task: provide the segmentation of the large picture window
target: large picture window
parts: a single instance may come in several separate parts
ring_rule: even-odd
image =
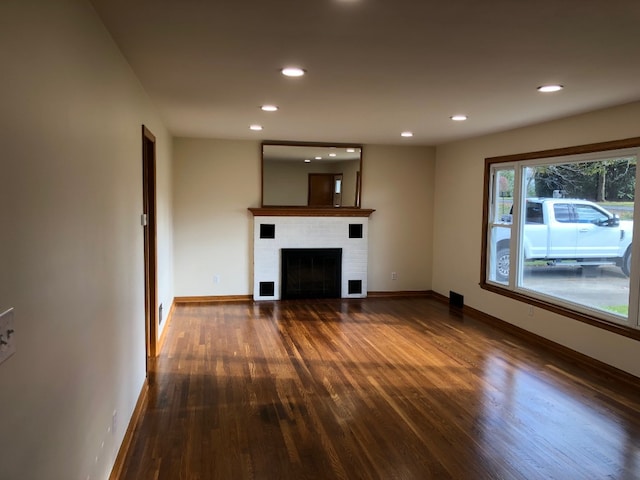
[[[640,325],[638,315],[640,276],[633,242],[638,158],[640,151],[640,138],[615,142],[487,159],[485,173],[485,201],[482,286],[487,289],[597,324],[637,329]]]

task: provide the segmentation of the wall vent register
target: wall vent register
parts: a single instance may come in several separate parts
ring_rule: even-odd
[[[260,239],[275,239],[275,224],[260,224]]]
[[[349,224],[349,238],[363,238],[363,225],[361,224]]]
[[[273,282],[260,282],[259,285],[259,295],[262,297],[273,297],[275,292],[275,283]]]
[[[348,292],[350,295],[355,294],[361,294],[362,292],[362,281],[360,280],[349,280],[348,283]]]

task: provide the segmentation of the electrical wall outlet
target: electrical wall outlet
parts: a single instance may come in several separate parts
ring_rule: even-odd
[[[217,273],[216,275],[214,275],[213,279],[213,283],[216,284],[220,283],[220,277]]]
[[[397,280],[398,277],[397,272],[391,272],[391,279],[393,280]]]
[[[11,308],[0,315],[0,363],[3,362],[16,352],[16,342],[14,324],[14,309]]]

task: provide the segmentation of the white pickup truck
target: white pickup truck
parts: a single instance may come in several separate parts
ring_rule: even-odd
[[[525,261],[542,260],[551,265],[565,262],[586,267],[594,267],[602,265],[618,265],[625,275],[629,276],[631,260],[631,249],[633,221],[620,221],[618,216],[611,213],[594,203],[586,200],[554,198],[528,198],[526,202],[525,224],[523,231],[523,249]],[[496,247],[495,264],[496,280],[502,282],[509,280],[510,252],[509,246],[510,228],[500,228],[499,223],[494,232],[494,240]],[[513,217],[509,214],[501,217],[500,222],[510,224]]]

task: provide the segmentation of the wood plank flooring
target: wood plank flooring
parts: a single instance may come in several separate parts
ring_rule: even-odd
[[[137,425],[121,479],[234,479],[560,479],[640,479],[640,392],[626,384],[596,375],[551,354],[536,350],[519,340],[449,310],[448,306],[430,298],[225,303],[177,307],[152,375],[147,404]]]

